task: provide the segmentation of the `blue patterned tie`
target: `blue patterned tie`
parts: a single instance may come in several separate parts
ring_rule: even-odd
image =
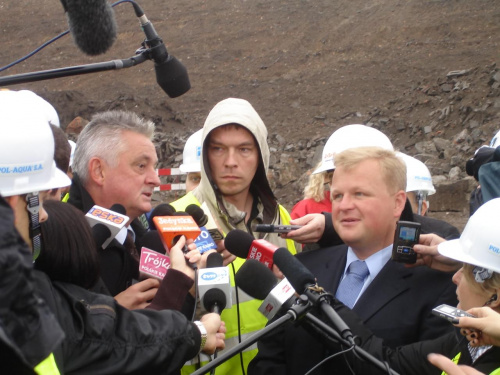
[[[367,266],[364,261],[356,260],[349,265],[346,276],[344,278],[341,282],[337,290],[336,298],[342,302],[350,308],[352,308],[363,286],[365,278],[369,275],[369,271]]]

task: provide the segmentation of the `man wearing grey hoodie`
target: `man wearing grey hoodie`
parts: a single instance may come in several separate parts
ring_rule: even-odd
[[[253,233],[252,224],[289,224],[290,216],[286,209],[278,203],[271,189],[267,176],[270,154],[267,142],[267,129],[263,121],[249,102],[243,99],[228,98],[216,104],[209,114],[204,124],[202,138],[201,181],[199,186],[172,204],[178,210],[184,210],[189,204],[206,205],[225,236],[232,229],[239,229],[247,232],[257,238],[261,238],[279,247],[287,247],[291,253],[296,254],[294,241],[284,239],[274,233]],[[226,324],[226,348],[231,348],[244,339],[264,327],[267,320],[257,312],[260,302],[241,292],[238,295],[239,306],[224,310],[221,317]],[[256,344],[245,350],[240,357],[236,356],[217,367],[217,374],[236,374],[245,372],[249,362],[257,353]],[[223,256],[225,265],[230,265],[231,283],[234,289],[234,275],[245,261],[228,253],[220,242],[219,251]],[[184,366],[185,373],[191,373],[194,367]],[[233,305],[237,301],[233,297]]]

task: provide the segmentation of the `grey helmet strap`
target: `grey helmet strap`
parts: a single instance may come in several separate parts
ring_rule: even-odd
[[[41,251],[42,244],[41,243],[41,226],[39,220],[39,211],[40,209],[39,196],[38,192],[27,194],[26,198],[27,204],[27,208],[29,216],[30,223],[29,234],[32,242],[33,256],[33,260],[36,260],[39,255]]]

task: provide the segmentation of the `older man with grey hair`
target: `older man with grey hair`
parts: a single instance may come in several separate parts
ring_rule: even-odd
[[[154,132],[154,124],[141,118],[134,113],[122,111],[110,111],[96,114],[83,130],[78,138],[73,167],[74,177],[68,202],[86,213],[94,204],[107,208],[117,203],[123,205],[130,220],[127,224],[127,231],[120,232],[105,250],[99,251],[102,278],[107,289],[123,306],[130,308],[144,308],[156,293],[159,283],[156,279],[147,279],[135,284],[138,277],[138,264],[139,254],[133,243],[134,239],[140,238],[146,230],[138,219],[140,215],[152,210],[151,199],[155,187],[161,184],[155,168],[158,160],[155,148],[151,140]]]

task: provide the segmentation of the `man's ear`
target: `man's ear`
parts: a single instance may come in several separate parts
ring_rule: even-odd
[[[406,194],[402,189],[395,194],[395,200],[394,211],[395,217],[399,218],[401,215],[405,206],[407,197],[406,198]]]
[[[429,202],[427,200],[423,200],[422,204],[421,215],[421,216],[425,216],[426,213],[429,207]]]
[[[93,157],[90,161],[88,166],[89,170],[89,177],[92,181],[100,186],[103,184],[105,176],[105,167],[104,163],[101,159],[97,157]]]

